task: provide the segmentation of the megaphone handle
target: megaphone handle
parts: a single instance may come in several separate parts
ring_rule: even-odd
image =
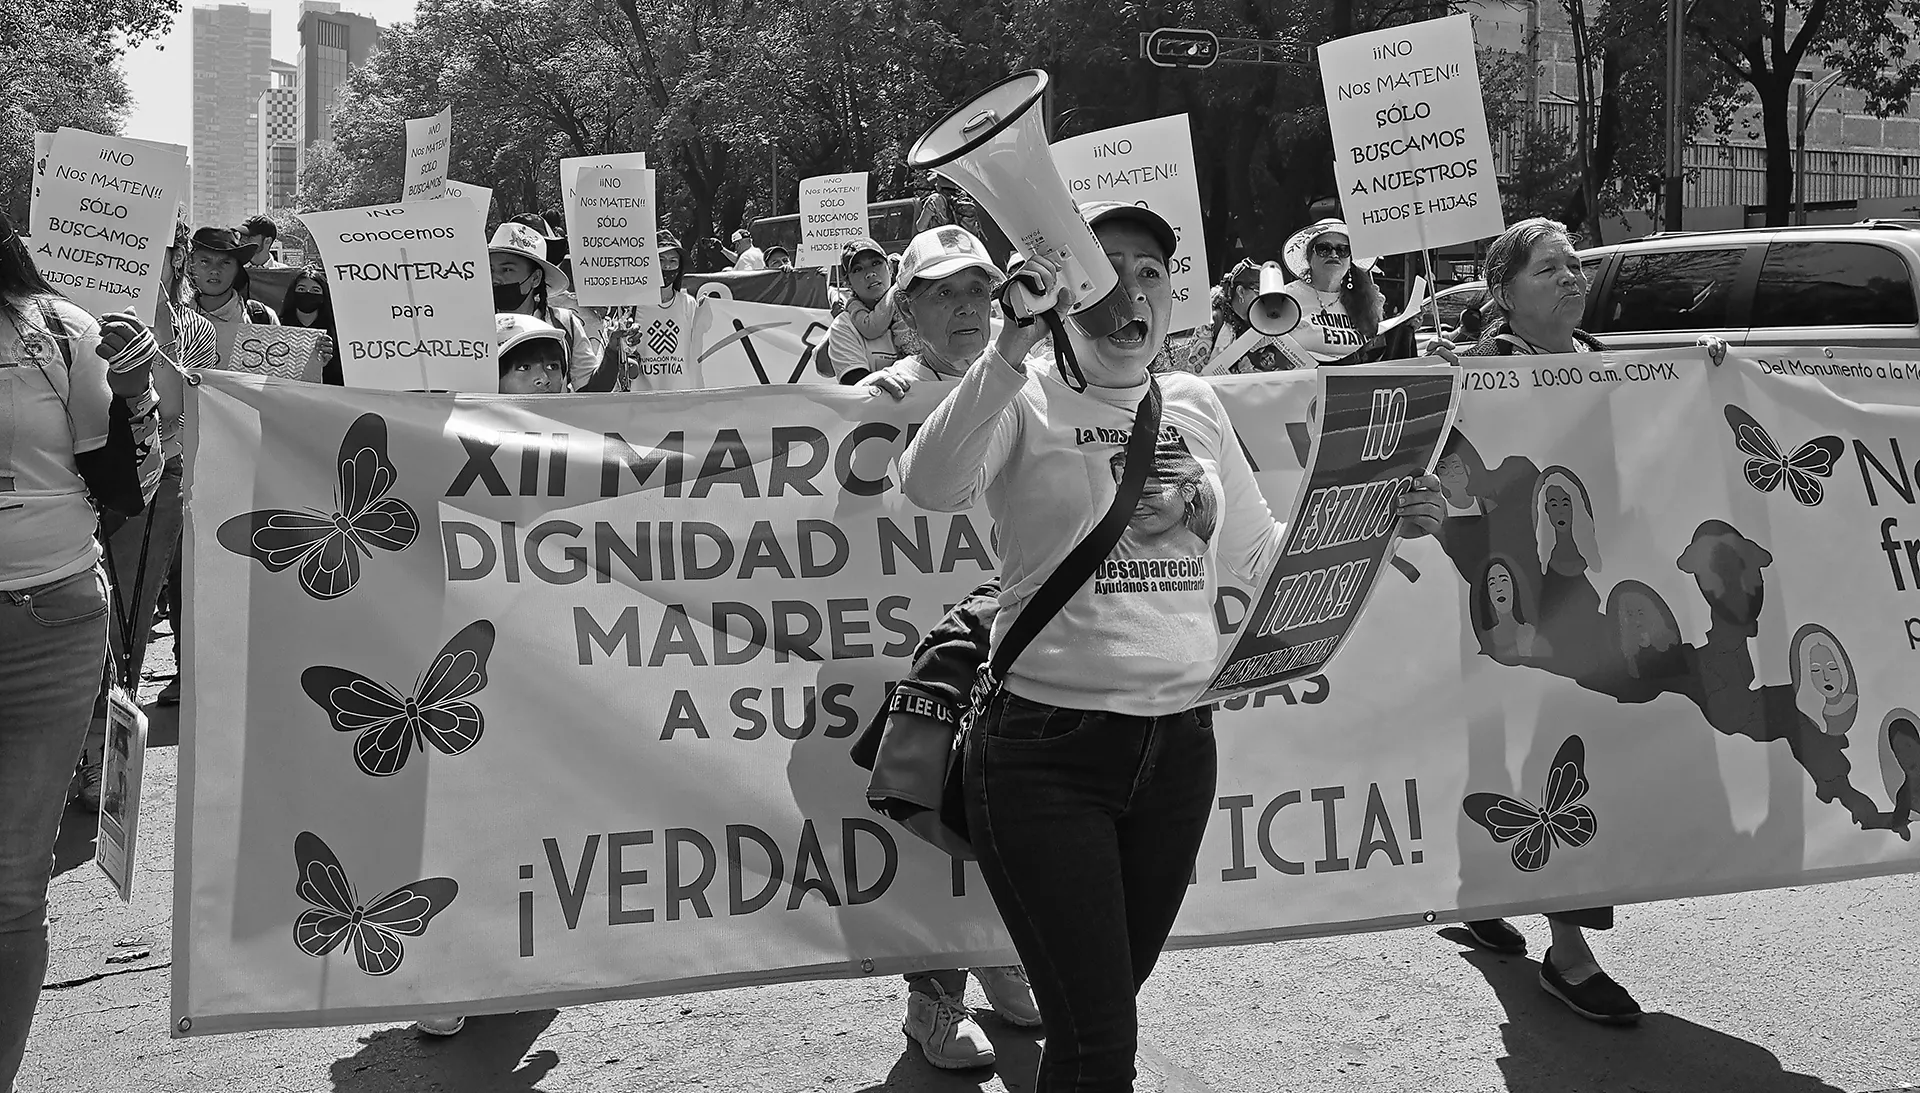
[[[1077,392],[1083,392],[1088,388],[1088,383],[1079,365],[1058,308],[1045,311],[1042,316],[1049,330],[1056,360],[1067,383]]]

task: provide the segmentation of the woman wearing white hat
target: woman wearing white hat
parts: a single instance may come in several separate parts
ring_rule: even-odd
[[[1366,345],[1378,331],[1382,319],[1384,300],[1369,271],[1354,262],[1347,225],[1338,219],[1323,219],[1293,234],[1283,247],[1282,260],[1290,275],[1298,279],[1288,284],[1285,289],[1300,305],[1302,320],[1290,336],[1320,364],[1360,363]]]
[[[547,260],[547,241],[537,230],[515,222],[501,223],[488,244],[495,313],[519,313],[540,319],[561,330],[568,351],[570,385],[581,391],[599,367],[601,354],[582,317],[574,311],[549,305],[549,295],[567,291],[570,282],[563,272]]]

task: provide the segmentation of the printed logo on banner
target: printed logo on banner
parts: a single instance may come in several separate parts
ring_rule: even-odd
[[[359,732],[354,748],[354,762],[366,774],[380,778],[399,773],[416,747],[424,753],[428,745],[451,757],[474,748],[484,732],[484,713],[468,699],[487,685],[487,665],[496,635],[492,622],[482,619],[465,627],[452,637],[405,697],[394,688],[347,669],[321,665],[304,670],[300,684],[310,698],[327,712],[332,727],[339,732]]]
[[[1743,467],[1745,480],[1760,493],[1768,493],[1784,482],[1796,500],[1809,507],[1818,505],[1824,499],[1824,488],[1816,478],[1830,478],[1838,461],[1844,453],[1844,444],[1838,436],[1826,435],[1813,438],[1786,456],[1767,431],[1745,411],[1734,405],[1726,405],[1724,411],[1738,448],[1749,457]]]
[[[1579,736],[1573,734],[1563,742],[1548,773],[1540,805],[1496,793],[1471,793],[1461,804],[1467,816],[1486,830],[1497,843],[1515,842],[1510,852],[1514,866],[1525,872],[1539,871],[1547,864],[1554,846],[1562,844],[1575,848],[1588,846],[1597,833],[1597,818],[1591,807],[1579,803],[1590,789],[1584,770],[1584,746]]]
[[[338,486],[332,511],[269,509],[250,511],[223,522],[215,537],[227,550],[253,558],[274,574],[298,564],[298,582],[315,600],[333,600],[353,590],[361,576],[362,556],[372,558],[372,546],[391,552],[404,551],[419,537],[420,521],[414,510],[402,500],[385,496],[397,480],[397,471],[387,454],[387,427],[383,417],[370,412],[357,419],[346,431],[338,457]]]
[[[357,964],[366,975],[385,976],[398,969],[405,955],[401,936],[422,937],[434,917],[448,907],[458,895],[458,883],[449,877],[426,878],[398,888],[365,904],[359,902],[356,889],[331,849],[315,834],[304,830],[296,838],[294,849],[299,875],[295,893],[312,907],[300,914],[294,925],[294,942],[303,953],[320,959],[346,943],[350,944]]]

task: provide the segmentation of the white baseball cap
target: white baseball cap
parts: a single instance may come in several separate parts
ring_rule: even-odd
[[[969,268],[979,268],[996,284],[1005,278],[1003,273],[993,262],[984,245],[975,235],[961,227],[949,225],[929,229],[916,235],[903,253],[897,280],[902,285],[909,285],[916,279],[939,280]]]
[[[499,353],[503,354],[519,345],[532,340],[549,339],[564,345],[564,334],[560,329],[531,315],[515,313],[497,313],[496,318],[496,340]]]

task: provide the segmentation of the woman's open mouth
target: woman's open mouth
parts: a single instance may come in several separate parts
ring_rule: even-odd
[[[1122,325],[1106,339],[1116,347],[1125,350],[1137,349],[1145,344],[1149,333],[1149,327],[1143,320],[1133,319]]]
[[[951,333],[954,338],[958,338],[975,336],[981,333],[981,328],[976,326],[967,326],[952,329]]]

